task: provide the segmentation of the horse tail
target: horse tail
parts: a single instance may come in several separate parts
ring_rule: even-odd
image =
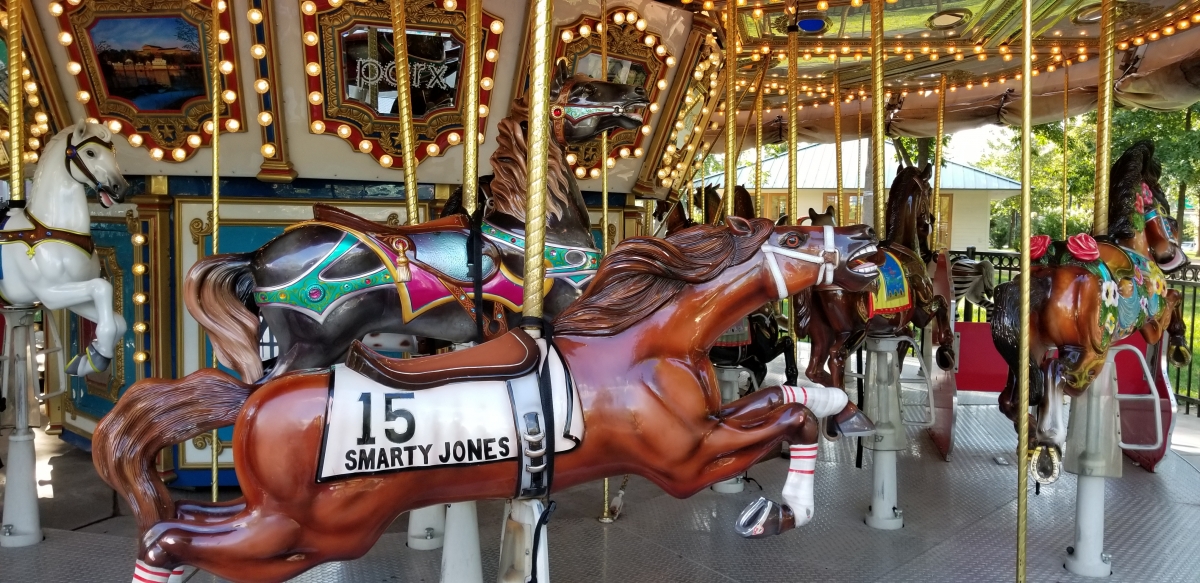
[[[1009,367],[1010,373],[1008,379],[1009,387],[1015,392],[1020,358],[1020,331],[1022,327],[1020,308],[1020,289],[1018,279],[996,286],[994,293],[994,305],[989,317],[993,340],[996,348]],[[1029,375],[1031,402],[1035,399],[1031,396],[1043,394],[1044,379],[1037,364],[1031,358],[1029,364]],[[1030,302],[1036,305],[1041,302]]]
[[[189,271],[184,281],[183,296],[188,311],[208,333],[218,360],[238,372],[243,379],[256,380],[263,376],[263,366],[259,351],[259,319],[253,297],[254,280],[251,270],[251,256],[247,254],[220,254],[198,260]]]
[[[169,492],[152,467],[162,449],[204,433],[234,423],[250,393],[250,386],[218,370],[203,369],[180,380],[147,379],[137,382],[124,393],[112,411],[101,420],[94,434],[92,443],[94,464],[101,478],[122,496],[132,509],[140,530],[144,532],[158,522],[174,518],[174,505]]]

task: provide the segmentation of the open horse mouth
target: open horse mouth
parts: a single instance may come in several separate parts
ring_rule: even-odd
[[[102,189],[97,190],[97,195],[100,200],[101,204],[105,209],[110,208],[116,204],[112,197],[105,188],[100,188]]]
[[[877,257],[879,251],[877,246],[873,245],[866,245],[853,253],[846,261],[846,267],[857,274],[870,275],[878,272],[878,264],[882,261],[882,257]]]

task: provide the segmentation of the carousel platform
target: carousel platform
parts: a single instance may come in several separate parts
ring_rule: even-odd
[[[997,411],[992,394],[961,392],[957,450],[950,463],[942,460],[922,430],[910,429],[911,447],[899,457],[900,501],[907,524],[901,531],[870,530],[863,522],[871,485],[871,452],[864,452],[864,468],[856,468],[853,440],[822,443],[816,479],[817,515],[810,525],[770,540],[743,540],[731,528],[740,510],[761,494],[752,482],[741,495],[703,492],[687,500],[674,499],[643,479],[630,479],[623,516],[608,526],[595,521],[601,506],[601,484],[589,484],[555,495],[560,508],[549,525],[552,580],[572,583],[601,582],[946,582],[1011,580],[1015,558],[1016,489],[1015,438],[1011,425]],[[39,447],[42,486],[51,488],[41,499],[46,538],[42,544],[22,549],[0,549],[0,582],[124,582],[130,579],[136,544],[133,522],[90,468],[90,456],[43,435]],[[1194,582],[1200,572],[1200,541],[1195,530],[1200,514],[1200,419],[1182,418],[1176,430],[1175,447],[1153,475],[1127,462],[1124,478],[1107,481],[1106,549],[1112,552],[1115,570],[1109,581],[1148,582]],[[1028,581],[1081,582],[1088,579],[1068,574],[1061,565],[1073,533],[1075,477],[1068,474],[1029,500]],[[295,580],[307,582],[438,582],[440,551],[413,551],[405,546],[407,516],[402,516],[364,558],[321,566]],[[495,580],[502,503],[491,501],[478,505],[485,580]],[[768,459],[749,472],[769,496],[778,498],[787,469],[784,459]],[[212,575],[189,570],[187,582],[218,582]],[[180,497],[206,496],[206,492],[180,492]]]

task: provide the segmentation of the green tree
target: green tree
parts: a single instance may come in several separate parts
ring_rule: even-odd
[[[1200,179],[1200,160],[1194,154],[1200,150],[1200,132],[1195,129],[1200,117],[1191,110],[1164,113],[1118,109],[1114,112],[1112,157],[1114,161],[1129,146],[1142,139],[1154,139],[1157,158],[1163,165],[1163,175],[1160,181],[1173,205],[1171,213],[1178,216],[1178,196],[1184,195],[1194,205]],[[1059,122],[1035,126],[1033,130],[1031,201],[1034,213],[1031,217],[1033,234],[1045,234],[1061,239],[1063,220],[1063,123]],[[1067,186],[1066,207],[1067,234],[1092,231],[1095,173],[1095,112],[1070,119],[1066,130],[1069,146],[1066,168]],[[980,161],[981,168],[1016,180],[1020,178],[1020,140],[1018,131],[1009,128],[1005,138],[990,141],[989,152]],[[993,248],[1006,248],[1019,237],[1012,231],[1020,226],[1013,218],[1020,205],[1019,195],[992,203],[990,241]],[[1194,238],[1196,226],[1185,222],[1177,216],[1184,227],[1185,238]]]

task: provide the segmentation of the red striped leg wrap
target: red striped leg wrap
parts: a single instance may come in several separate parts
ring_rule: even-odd
[[[173,569],[167,583],[184,583],[183,575],[184,577],[184,568],[181,566]]]
[[[815,504],[814,499],[814,477],[818,448],[817,444],[799,444],[790,446],[790,461],[788,474],[783,489],[783,501],[795,512],[796,526],[800,526],[807,523],[812,518]]]
[[[138,560],[135,565],[135,569],[131,583],[167,583],[172,574],[171,570],[149,566],[145,562]]]
[[[808,408],[820,419],[837,413],[843,410],[849,401],[845,391],[837,387],[809,386],[796,386],[780,385],[781,392],[786,403],[798,403]]]

